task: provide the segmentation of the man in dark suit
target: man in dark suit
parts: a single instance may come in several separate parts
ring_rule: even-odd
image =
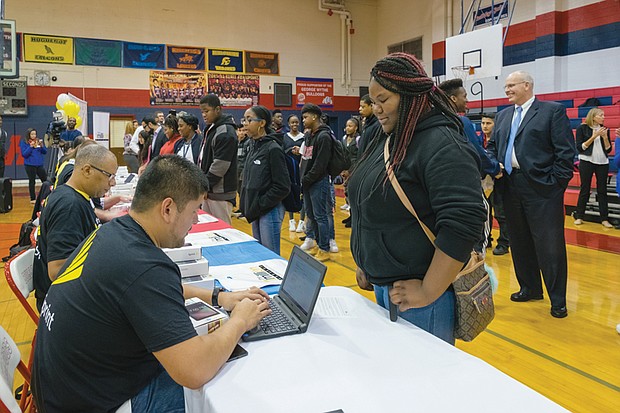
[[[164,117],[163,112],[156,112],[156,118],[145,118],[150,129],[153,130],[152,151],[151,159],[159,155],[162,147],[167,141],[168,139],[165,134],[163,128],[163,123]]]
[[[564,231],[564,210],[563,199],[565,190],[573,174],[573,161],[576,154],[575,145],[565,107],[555,102],[541,102],[534,97],[534,80],[527,72],[517,71],[506,77],[505,92],[513,106],[498,113],[494,129],[487,148],[502,164],[504,175],[496,183],[496,189],[503,198],[508,228],[511,235],[511,251],[516,275],[521,290],[511,295],[511,301],[520,302],[543,299],[541,272],[551,303],[551,316],[558,318],[566,317],[567,258]]]

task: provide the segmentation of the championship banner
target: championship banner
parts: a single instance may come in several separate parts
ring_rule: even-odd
[[[258,104],[258,100],[260,92],[259,83],[259,76],[254,75],[221,74],[213,73],[208,73],[208,79],[209,93],[217,94],[223,106],[250,106]]]
[[[301,107],[306,103],[312,103],[325,108],[333,108],[333,79],[307,78],[296,78],[297,102],[297,106]]]
[[[275,53],[263,52],[245,51],[246,68],[245,72],[249,74],[274,75],[279,75],[279,54]]]
[[[193,73],[158,71],[151,71],[149,76],[150,92],[150,104],[154,106],[199,106],[201,97],[206,94],[207,88],[206,73]]]
[[[188,47],[167,45],[167,69],[174,69],[197,70],[204,71],[205,69],[205,48],[197,47]]]
[[[218,72],[239,73],[243,73],[243,52],[235,50],[213,49],[208,49],[208,70]]]
[[[42,35],[28,34],[23,33],[24,61],[29,62],[45,63],[68,64],[74,64],[74,59],[73,38]]]
[[[123,67],[146,69],[165,69],[165,45],[161,44],[143,44],[139,43],[123,42]]]
[[[76,65],[98,66],[121,67],[122,42],[118,41],[89,39],[83,38],[75,38],[75,53]]]
[[[474,27],[481,25],[489,23],[493,24],[493,20],[498,21],[508,17],[509,3],[510,2],[506,1],[495,5],[482,8],[477,11],[474,21]]]
[[[9,31],[3,31],[3,38],[4,42],[2,52],[3,50],[3,59],[4,61],[12,59],[12,47],[11,49],[12,33]],[[20,51],[21,47],[21,40],[20,33],[16,33],[17,60],[21,60],[21,55]]]

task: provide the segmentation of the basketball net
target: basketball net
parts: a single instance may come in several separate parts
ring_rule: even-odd
[[[455,66],[451,68],[454,76],[455,78],[459,78],[463,80],[464,83],[468,78],[470,74],[471,75],[475,74],[475,70],[474,67],[470,66]]]

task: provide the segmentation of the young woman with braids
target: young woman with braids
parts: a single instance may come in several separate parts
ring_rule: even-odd
[[[352,216],[351,250],[357,266],[357,281],[361,288],[374,291],[378,304],[388,309],[390,301],[396,305],[401,317],[449,343],[454,344],[455,297],[450,285],[469,257],[474,245],[479,239],[486,217],[482,199],[478,156],[463,133],[462,125],[446,95],[435,86],[415,57],[404,53],[394,53],[378,61],[372,70],[369,91],[374,104],[373,110],[385,133],[370,143],[347,183]],[[437,235],[435,247],[428,239],[418,222],[400,201],[386,174],[384,159],[384,144],[389,138],[389,161],[401,186],[421,219]]]

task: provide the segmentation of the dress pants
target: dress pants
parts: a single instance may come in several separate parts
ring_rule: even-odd
[[[564,208],[563,197],[565,189],[558,184],[542,194],[532,187],[525,174],[515,168],[512,173],[504,178],[503,198],[507,224],[510,235],[511,253],[517,279],[522,290],[531,295],[542,294],[541,272],[553,307],[564,307],[566,303],[567,275],[567,257],[564,230]]]

